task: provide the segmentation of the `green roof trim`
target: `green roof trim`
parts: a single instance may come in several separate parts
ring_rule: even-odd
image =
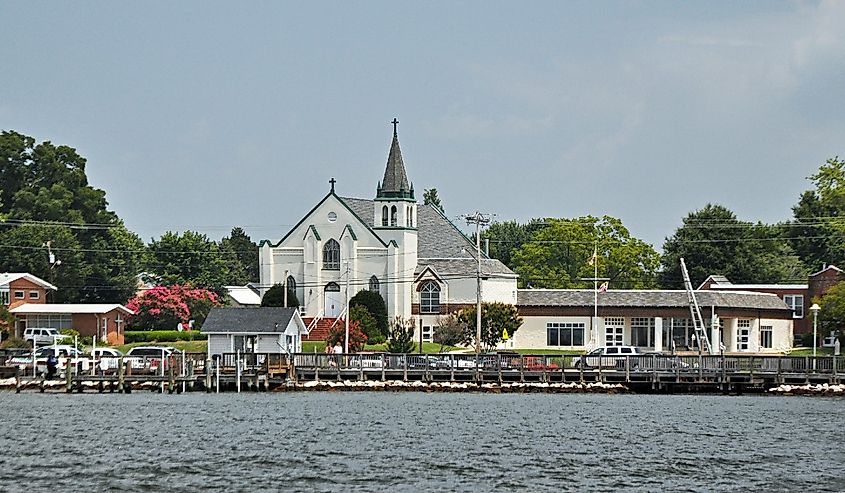
[[[344,233],[347,229],[352,239],[356,241],[358,240],[357,236],[351,226],[352,225],[347,224],[344,228]]]
[[[313,225],[309,225],[308,230],[313,231],[315,238],[319,241],[321,241],[321,238],[319,233],[314,225],[312,224]],[[306,231],[306,235],[307,237],[307,233]]]

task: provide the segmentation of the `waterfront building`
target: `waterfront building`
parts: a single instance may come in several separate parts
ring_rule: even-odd
[[[323,340],[326,327],[345,314],[346,300],[364,288],[378,293],[384,298],[389,316],[414,320],[417,341],[430,342],[441,316],[475,305],[478,262],[476,247],[437,207],[417,204],[414,187],[407,174],[394,119],[394,131],[382,180],[377,185],[374,199],[356,198],[337,193],[337,183],[332,177],[328,193],[280,240],[260,242],[260,295],[276,284],[286,284],[296,295],[306,324],[312,328],[309,338]],[[684,291],[609,291],[598,295],[598,303],[594,303],[594,290],[545,290],[517,289],[517,275],[503,263],[481,252],[481,301],[515,304],[525,324],[501,348],[570,349],[581,350],[603,345],[635,345],[647,350],[685,349],[694,346],[689,307]],[[762,293],[713,293],[701,294],[703,311],[718,317],[716,328],[709,328],[714,348],[734,352],[774,352],[792,347],[792,311],[778,296]]]
[[[216,307],[211,309],[202,327],[202,332],[208,336],[208,355],[239,352],[273,353],[284,352],[301,352],[302,337],[308,333],[297,308],[270,307],[244,308],[234,307],[224,308]]]

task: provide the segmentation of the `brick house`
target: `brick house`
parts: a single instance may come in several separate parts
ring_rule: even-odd
[[[26,303],[31,304],[43,304],[47,302],[47,295],[48,291],[55,291],[57,288],[50,283],[33,275],[26,273],[0,273],[0,305],[10,309]]]

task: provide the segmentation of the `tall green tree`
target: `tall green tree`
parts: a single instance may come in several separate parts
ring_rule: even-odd
[[[231,230],[230,236],[223,238],[220,243],[220,248],[229,264],[229,270],[230,274],[228,282],[233,285],[240,285],[259,280],[259,256],[258,247],[245,232],[242,228],[236,227]]]
[[[805,191],[801,196],[799,202],[793,208],[793,219],[789,224],[788,237],[793,248],[804,263],[808,271],[820,270],[823,264],[842,264],[845,259],[845,161],[837,156],[826,161],[819,169],[817,173],[809,177],[814,186],[812,190]]]
[[[202,287],[212,289],[219,293],[229,280],[229,263],[217,243],[211,240],[204,234],[192,231],[186,231],[182,234],[168,231],[157,240],[153,240],[148,247],[150,253],[147,270],[157,275],[165,285],[180,284],[189,284],[195,287]]]
[[[489,240],[489,254],[491,258],[497,259],[512,269],[515,267],[513,260],[513,256],[514,252],[520,249],[525,243],[529,242],[535,233],[544,227],[544,220],[540,219],[532,219],[527,224],[522,224],[516,221],[494,222],[485,230],[481,234],[482,240]]]
[[[0,271],[28,271],[46,279],[53,279],[59,290],[56,294],[56,301],[81,302],[124,302],[132,292],[144,247],[139,238],[128,231],[114,212],[108,210],[105,191],[90,186],[86,174],[86,160],[69,146],[55,145],[48,141],[37,143],[35,139],[13,131],[3,131],[0,135],[0,216],[5,222],[0,228],[3,250],[0,254]],[[42,245],[48,241],[52,243],[55,256],[62,263],[52,263],[52,269],[45,268],[47,255]],[[27,239],[29,231],[37,232]]]
[[[659,263],[659,256],[652,246],[639,239],[633,237],[617,218],[606,216],[601,218],[586,216],[574,219],[546,219],[544,227],[533,234],[530,240],[513,252],[513,269],[520,277],[520,282],[524,287],[545,288],[583,288],[592,287],[593,283],[582,279],[594,277],[595,268],[590,262],[595,248],[597,252],[598,276],[609,278],[611,287],[630,289],[653,288],[656,283],[656,273]]]
[[[415,323],[413,319],[405,320],[400,317],[397,317],[389,323],[386,349],[390,353],[411,353],[414,349],[414,344],[413,339]]]
[[[709,204],[703,208],[690,213],[683,220],[683,225],[664,243],[660,279],[661,286],[668,289],[680,289],[684,286],[680,268],[680,258],[684,258],[694,288],[712,274],[721,274],[738,283],[764,283],[793,282],[806,277],[806,272],[800,260],[791,247],[780,235],[776,227],[739,220],[733,212],[724,206]]]
[[[487,351],[494,349],[503,339],[504,332],[507,331],[508,336],[512,337],[521,326],[523,322],[514,305],[494,302],[492,303],[483,303],[481,308],[481,340],[482,350]],[[457,314],[457,320],[464,329],[462,342],[468,346],[474,347],[477,335],[477,308],[473,306],[462,310]]]
[[[439,210],[443,213],[445,213],[445,210],[438,195],[438,192],[436,188],[424,190],[424,205],[431,205]]]
[[[832,331],[837,331],[841,342],[845,343],[845,282],[840,282],[829,289],[823,297],[814,299],[813,302],[820,304],[820,309],[818,315],[819,328],[818,333],[819,341],[825,337]]]
[[[362,306],[367,309],[370,314],[375,319],[378,332],[382,335],[378,339],[383,340],[388,334],[388,325],[387,310],[385,302],[382,296],[377,292],[366,290],[362,290],[350,299],[350,307]]]

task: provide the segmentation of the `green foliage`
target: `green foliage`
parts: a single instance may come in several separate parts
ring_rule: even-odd
[[[259,256],[257,244],[253,242],[240,226],[233,228],[229,237],[224,237],[220,243],[220,248],[222,253],[228,264],[229,270],[229,278],[227,283],[233,285],[242,285],[250,282],[259,280]]]
[[[443,213],[445,213],[445,210],[438,195],[437,188],[435,188],[424,190],[424,195],[423,197],[424,201],[424,205],[430,205],[438,209]]]
[[[536,232],[544,227],[544,221],[541,219],[533,219],[525,224],[521,224],[515,221],[497,222],[491,224],[486,230],[481,233],[482,240],[489,239],[489,256],[499,260],[512,269],[514,268],[513,259],[513,253],[520,248],[531,239]]]
[[[806,277],[806,272],[800,259],[786,241],[780,239],[775,227],[762,224],[754,224],[738,220],[734,213],[724,206],[707,204],[703,209],[692,212],[683,221],[683,225],[664,243],[660,281],[662,287],[668,289],[681,289],[683,285],[679,258],[684,257],[693,287],[696,287],[710,275],[720,273],[734,282],[745,283],[764,283],[793,282]]]
[[[160,239],[152,241],[149,246],[150,256],[148,262],[147,270],[156,274],[161,279],[161,283],[167,285],[183,284],[212,289],[219,292],[228,282],[230,274],[230,263],[218,245],[204,234],[192,231],[185,231],[182,235],[172,232],[165,233]]]
[[[148,331],[125,331],[124,335],[126,344],[142,342],[168,342],[183,341],[206,340],[207,336],[197,330],[184,331],[172,330],[152,330]]]
[[[49,142],[36,144],[34,139],[12,131],[0,132],[0,217],[15,227],[4,228],[0,235],[0,271],[29,272],[58,286],[52,302],[123,302],[131,295],[145,247],[137,236],[127,231],[115,213],[108,211],[104,192],[88,185],[85,169],[86,161],[69,146],[55,146]],[[50,265],[46,244],[48,240],[56,260],[61,261]],[[84,224],[96,224],[96,227],[79,227]]]
[[[8,310],[6,306],[0,304],[0,334],[8,334],[12,332],[14,328],[15,316]]]
[[[828,290],[823,297],[814,299],[813,302],[819,304],[820,308],[818,315],[818,335],[820,340],[832,331],[837,331],[841,334],[845,333],[845,282],[839,282]]]
[[[506,331],[511,338],[521,326],[523,322],[517,311],[515,306],[508,304],[495,302],[482,304],[481,331],[481,341],[482,349],[486,351],[494,349],[502,340],[503,332]],[[476,342],[477,312],[474,306],[462,310],[458,313],[457,318],[464,328],[463,341],[465,345],[474,347]]]
[[[440,348],[439,352],[443,352],[447,346],[456,346],[460,344],[464,341],[464,337],[466,330],[465,326],[458,318],[455,314],[451,314],[438,317],[438,325],[434,328],[433,337],[434,342],[440,344]]]
[[[194,319],[194,329],[200,329],[212,307],[221,305],[217,294],[210,290],[188,286],[175,285],[173,286],[156,286],[129,300],[125,306],[135,313],[127,318],[127,323],[130,329],[137,330],[153,330],[165,327],[175,330],[179,323],[188,324]]]
[[[262,298],[261,303],[261,307],[285,307],[284,291],[285,293],[284,285],[277,283],[268,289]],[[287,307],[298,307],[299,303],[294,290],[289,289],[287,295]]]
[[[823,264],[841,264],[845,258],[845,242],[842,238],[845,233],[845,174],[845,161],[836,157],[826,160],[817,173],[809,177],[815,188],[804,192],[801,196],[798,204],[793,207],[793,220],[790,224],[789,235],[791,246],[803,261],[807,270],[811,272],[819,270]]]
[[[391,353],[409,353],[413,351],[415,346],[413,340],[415,324],[414,319],[404,320],[400,317],[397,317],[389,324],[386,350]]]
[[[362,305],[353,305],[350,311],[350,320],[355,321],[359,323],[362,331],[367,335],[367,342],[371,344],[378,344],[383,343],[386,339],[384,334],[382,334],[378,327],[375,319],[370,313],[366,307]]]
[[[388,325],[387,311],[385,301],[379,293],[367,290],[362,290],[350,299],[350,307],[361,306],[366,308],[376,321],[378,331],[383,338],[387,337]]]
[[[632,237],[620,220],[607,216],[600,218],[588,216],[575,219],[545,219],[545,226],[531,235],[531,239],[513,252],[513,267],[524,287],[545,288],[591,288],[593,283],[581,279],[594,277],[594,267],[589,263],[595,245],[598,253],[598,276],[608,278],[611,287],[630,289],[645,289],[654,287],[656,283],[656,273],[659,263],[659,255],[651,246],[641,240]]]
[[[5,339],[0,345],[0,349],[9,349],[18,348],[31,349],[33,345],[29,343],[29,342],[22,338],[16,337],[11,337],[13,338]]]

